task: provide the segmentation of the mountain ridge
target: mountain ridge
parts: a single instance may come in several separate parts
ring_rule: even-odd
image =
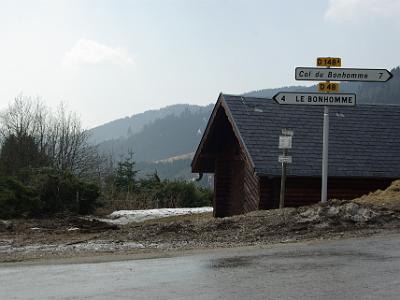
[[[197,111],[202,110],[211,104],[204,106],[188,104],[176,104],[150,110],[140,113],[110,121],[90,129],[88,131],[90,137],[90,141],[93,145],[104,141],[119,138],[137,133],[141,131],[145,125],[149,124],[155,121],[155,120],[163,118],[169,115],[178,115],[186,109],[193,111]]]

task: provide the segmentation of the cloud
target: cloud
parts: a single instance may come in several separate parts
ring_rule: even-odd
[[[122,66],[131,65],[135,62],[133,60],[124,49],[120,48],[114,48],[97,42],[92,40],[84,39],[80,39],[65,55],[62,60],[62,65],[65,67],[76,67],[84,65],[88,65],[109,64]]]
[[[397,19],[400,14],[400,0],[330,0],[328,8],[325,14],[325,19],[331,21],[342,23],[343,22],[366,22],[378,19],[388,19],[393,20]]]

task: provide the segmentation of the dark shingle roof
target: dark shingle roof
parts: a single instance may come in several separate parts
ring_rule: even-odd
[[[282,169],[277,157],[283,152],[278,147],[281,128],[294,130],[293,147],[288,153],[293,157],[293,162],[289,167],[289,175],[296,176],[321,176],[323,113],[323,107],[294,105],[279,105],[269,99],[235,96],[222,94],[222,99],[228,109],[252,160],[257,173],[265,175],[280,176]],[[376,177],[400,178],[400,106],[366,105],[359,105],[355,107],[330,107],[329,158],[329,176]]]

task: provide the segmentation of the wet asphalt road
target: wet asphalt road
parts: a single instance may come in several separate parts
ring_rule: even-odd
[[[10,266],[4,265],[0,267],[0,299],[191,299],[325,299],[400,299],[400,234],[392,234],[385,236],[376,236],[368,238],[275,245],[269,247],[214,250],[180,257],[84,264],[72,264],[21,266]]]

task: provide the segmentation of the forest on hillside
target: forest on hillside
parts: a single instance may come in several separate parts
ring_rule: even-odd
[[[129,137],[143,130],[146,125],[149,125],[155,121],[162,119],[168,116],[180,116],[185,110],[194,113],[198,113],[210,111],[212,110],[213,105],[209,105],[204,107],[202,106],[186,104],[175,104],[155,110],[151,110],[129,116],[111,121],[96,127],[89,130],[89,141],[94,144],[98,144],[105,141]]]
[[[104,152],[111,153],[113,157],[117,159],[129,149],[133,149],[135,156],[138,161],[156,161],[170,157],[189,153],[194,151],[201,137],[209,117],[211,113],[211,109],[193,112],[187,109],[178,115],[169,115],[161,119],[156,120],[150,124],[144,126],[140,132],[122,138],[110,140],[99,144],[99,149]]]

